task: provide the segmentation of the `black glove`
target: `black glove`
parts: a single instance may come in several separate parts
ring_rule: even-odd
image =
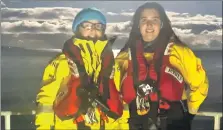
[[[81,87],[77,88],[77,96],[80,97],[81,100],[80,109],[83,113],[86,113],[89,107],[92,107],[92,103],[95,98],[97,97],[98,93],[98,89],[94,86],[89,86],[87,87]]]

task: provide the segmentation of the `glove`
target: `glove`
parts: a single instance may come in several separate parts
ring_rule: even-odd
[[[96,89],[93,89],[94,86],[90,86],[87,88],[79,87],[77,90],[77,95],[80,97],[81,101],[80,108],[82,111],[84,115],[86,113],[88,108],[91,106],[92,106],[92,101],[93,103],[94,97],[95,99],[97,95],[97,88],[95,87]]]
[[[148,113],[150,108],[150,104],[148,98],[149,97],[145,97],[137,96],[136,99],[136,103],[137,111],[138,115],[144,115]]]
[[[91,126],[99,123],[99,122],[95,115],[95,108],[91,107],[88,108],[86,113],[81,115],[74,120],[74,124],[79,124],[83,122],[86,126],[90,126],[91,128]]]
[[[79,109],[81,113],[85,114],[86,113],[88,108],[90,105],[90,103],[88,99],[88,96],[86,94],[88,93],[85,91],[86,90],[81,87],[80,87],[78,88],[77,89],[77,96],[80,97],[81,101],[80,105],[80,109]]]
[[[91,107],[89,107],[86,114],[84,116],[85,121],[86,125],[90,125],[90,126],[95,124],[99,123],[99,122],[96,117],[95,114],[95,108]]]
[[[153,93],[155,92],[155,88],[152,86],[155,86],[156,81],[155,83],[154,81],[150,79],[146,81],[137,87],[137,94],[136,101],[137,111],[138,115],[143,115],[147,114],[150,108],[149,98],[149,94]]]

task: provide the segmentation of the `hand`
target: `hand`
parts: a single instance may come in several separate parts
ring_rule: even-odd
[[[90,99],[93,99],[97,97],[99,93],[99,92],[97,87],[93,85],[89,86],[88,86],[87,90],[88,92],[88,96],[92,98]]]
[[[90,103],[89,98],[87,95],[87,93],[85,89],[81,87],[80,87],[78,88],[77,89],[77,96],[80,97],[81,102],[80,105],[80,112],[84,114],[87,113],[87,109],[90,107]]]
[[[94,100],[98,95],[98,91],[97,87],[93,86],[89,86],[87,87],[79,87],[77,90],[77,97],[78,95],[81,99],[81,103],[80,108],[82,112],[83,113],[85,114],[86,113],[88,108],[93,106],[92,105],[92,104]]]
[[[80,86],[82,87],[77,88],[77,96],[82,97],[88,97],[93,99],[94,98],[99,95],[98,94],[98,92],[99,94],[98,89],[96,86],[90,85],[86,87]]]
[[[139,115],[143,115],[147,114],[150,108],[150,105],[149,100],[144,97],[137,96],[136,98],[136,102],[137,112]]]
[[[84,116],[85,122],[87,125],[93,125],[98,123],[98,121],[95,115],[95,108],[89,107],[91,108],[88,108],[87,112]]]

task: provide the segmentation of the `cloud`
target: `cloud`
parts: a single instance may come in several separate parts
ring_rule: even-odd
[[[58,19],[63,20],[67,20],[72,21],[73,19],[76,15],[81,9],[82,8],[61,7],[53,7],[49,8],[43,7],[42,8],[38,7],[39,8],[7,8],[1,9],[2,15],[2,19],[3,21],[22,20],[58,20]],[[222,19],[223,18],[212,15],[202,15],[198,14],[193,16],[188,13],[181,13],[166,11],[168,12],[166,12],[171,21],[173,26],[179,27],[193,27],[193,25],[207,25],[203,27],[212,26],[222,26]],[[119,20],[118,22],[122,22],[131,20],[134,13],[134,12],[130,11],[114,12],[106,12],[102,11],[106,16],[109,19],[115,19],[115,21]],[[110,21],[113,22],[115,22],[114,21]],[[122,20],[125,19],[124,21]]]
[[[123,12],[121,13],[120,14],[120,15],[125,16],[133,16],[134,14],[134,12]]]
[[[21,21],[15,21],[5,22],[1,22],[1,26],[4,33],[17,33],[15,32],[22,33],[62,33],[72,33],[71,27],[73,22],[69,21],[56,20],[38,21],[27,20],[23,20]],[[131,27],[131,22],[129,21],[126,22],[110,23],[107,24],[107,28],[106,31],[108,33],[126,33],[130,31]]]
[[[6,5],[2,0],[1,2],[1,8],[5,8],[6,6]]]
[[[166,11],[166,12],[169,18],[170,17],[175,17],[180,15],[180,13],[168,11]],[[184,15],[190,15],[188,13],[184,13]]]
[[[73,19],[76,15],[81,9],[82,8],[78,8],[62,7],[53,7],[49,8],[43,7],[39,7],[37,8],[5,8],[1,10],[2,14],[2,19],[5,20],[50,20],[54,19],[69,20],[73,20]]]
[[[197,24],[189,24],[185,25],[172,25],[173,28],[184,29],[191,29],[191,33],[198,34],[199,34],[203,31],[206,30],[211,31],[221,28],[220,26],[216,25],[211,25]]]
[[[23,20],[23,21],[3,22],[1,24],[2,30],[4,30],[4,33],[9,33],[7,34],[14,33],[32,33],[37,34],[35,33],[47,34],[51,34],[62,33],[72,35],[71,26],[72,25],[70,21],[60,21],[56,20],[46,21],[35,21]],[[176,28],[174,27],[173,29],[178,36],[185,42],[192,45],[198,44],[202,44],[209,45],[211,42],[211,40],[215,40],[221,42],[222,42],[222,29],[218,29],[210,31],[208,30],[203,30],[201,33],[197,34],[193,33],[191,29],[186,29]],[[121,35],[127,37],[131,29],[131,21],[126,21],[128,22],[108,23],[106,31],[107,34],[115,34],[120,36]]]
[[[52,7],[48,8],[44,7],[39,7],[35,8],[9,8],[2,10],[2,18],[6,20],[14,20],[20,20],[28,18],[29,19],[59,19],[57,18],[66,19],[73,19],[73,18],[81,9],[81,8],[61,7]],[[194,16],[193,16],[188,13],[180,13],[168,11],[166,11],[166,12],[168,16],[171,20],[173,22],[178,22],[184,20],[185,20],[184,23],[180,23],[182,24],[186,24],[189,22],[195,23],[199,21],[202,22],[202,21],[206,21],[205,24],[208,24],[207,21],[211,22],[221,22],[222,20],[222,18],[221,17],[217,17],[213,15],[202,15],[198,14]],[[104,10],[101,11],[108,16],[116,16],[118,15],[124,17],[122,16],[132,17],[134,13],[135,12],[131,11],[133,9],[131,9],[127,11],[115,12],[104,12]],[[208,23],[211,24],[213,23]]]
[[[214,25],[218,26],[222,25],[222,18],[211,15],[205,15],[203,16],[199,14],[195,15],[197,16],[193,16],[187,15],[186,18],[183,14],[183,16],[179,15],[176,17],[171,16],[169,17],[171,21],[172,24],[176,26],[178,25],[179,27],[179,25],[184,26],[189,24],[190,26],[191,24],[198,25]]]
[[[205,30],[199,34],[197,34],[191,33],[191,29],[183,29],[173,28],[174,32],[179,36],[181,40],[188,44],[195,45],[193,46],[198,45],[204,45],[209,47],[210,46],[211,48],[211,43],[214,41],[221,43],[222,43],[222,29],[219,29],[211,31]]]
[[[57,34],[61,34],[72,35],[71,27],[73,19],[76,15],[82,8],[58,7],[51,8],[1,8],[2,16],[1,29],[3,34],[12,34],[16,33],[20,34],[24,33],[29,34],[48,34],[52,35]],[[199,45],[203,45],[204,47],[219,46],[213,43],[215,42],[222,44],[222,18],[212,15],[201,15],[199,14],[195,15],[191,15],[188,13],[182,13],[167,11],[167,15],[171,21],[173,29],[180,38],[186,43],[195,46]],[[106,32],[108,34],[117,35],[121,37],[128,37],[129,33],[131,29],[131,19],[134,13],[133,10],[124,10],[120,12],[103,12],[104,10],[101,11],[106,15],[108,22]]]
[[[108,23],[107,28],[107,30],[108,34],[110,32],[118,32],[125,33],[130,31],[131,27],[131,21],[128,21],[124,22],[112,23]]]
[[[107,15],[115,16],[119,15],[117,13],[109,12],[107,12]]]
[[[22,20],[24,21],[19,21],[5,22],[1,22],[1,27],[3,31],[3,32],[8,33],[20,33],[18,32],[23,33],[72,33],[71,30],[71,22],[63,21],[54,20],[48,21],[38,21]]]

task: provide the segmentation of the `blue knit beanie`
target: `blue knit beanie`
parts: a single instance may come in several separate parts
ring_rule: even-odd
[[[82,10],[76,15],[76,16],[73,22],[72,28],[73,32],[76,32],[77,30],[78,25],[85,21],[92,20],[97,20],[101,23],[105,25],[106,25],[106,19],[104,15],[98,10],[94,8],[87,8]]]

